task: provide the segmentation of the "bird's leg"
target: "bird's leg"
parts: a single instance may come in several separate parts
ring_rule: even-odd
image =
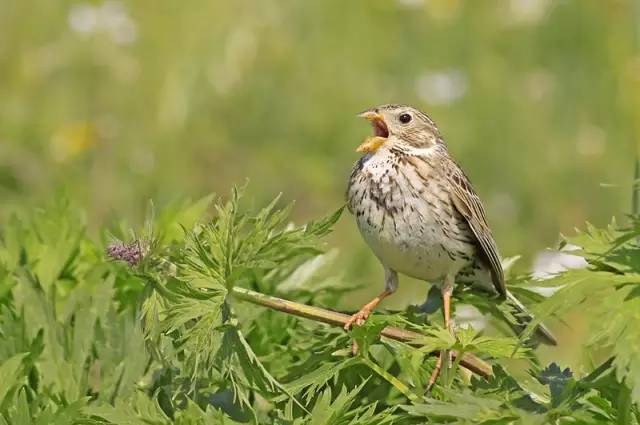
[[[363,324],[368,318],[372,312],[382,300],[396,291],[398,286],[398,279],[397,274],[395,271],[385,267],[385,290],[371,301],[363,306],[360,310],[349,318],[344,326],[344,330],[348,330],[355,324],[359,326]],[[352,350],[354,354],[357,353],[358,349],[357,343],[353,340]]]
[[[451,304],[451,298],[453,290],[453,284],[445,283],[442,289],[443,304],[444,314],[444,320],[446,329],[453,335],[454,333],[453,326],[451,318],[450,310]]]
[[[451,297],[453,290],[453,279],[446,277],[441,292],[443,300],[444,325],[453,336],[453,328],[450,315]],[[450,353],[448,350],[441,350],[440,352],[433,371],[429,379],[426,391],[430,391],[440,374],[442,367],[444,358],[448,358],[448,367],[450,367],[452,363],[449,357]]]
[[[453,289],[453,285],[449,285],[445,284],[445,286],[442,291],[444,312],[445,327],[453,337],[454,335],[453,323],[450,315],[451,297]],[[447,352],[448,360],[448,367],[451,368],[453,363],[452,358],[451,351]]]

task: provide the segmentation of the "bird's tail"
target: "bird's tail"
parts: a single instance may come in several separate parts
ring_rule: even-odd
[[[512,293],[507,290],[506,293],[507,303],[517,311],[515,316],[519,323],[515,331],[520,332],[535,318],[527,309]],[[558,344],[557,340],[552,333],[544,324],[540,323],[536,328],[534,335],[543,343],[554,346]]]

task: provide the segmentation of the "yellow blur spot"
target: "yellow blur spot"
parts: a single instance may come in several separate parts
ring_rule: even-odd
[[[97,132],[93,124],[85,122],[78,123],[70,123],[61,127],[56,130],[51,139],[50,148],[53,159],[59,162],[66,162],[76,157],[97,143]]]

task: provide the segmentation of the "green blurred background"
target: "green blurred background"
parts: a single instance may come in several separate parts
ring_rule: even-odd
[[[159,205],[181,197],[197,198],[211,192],[226,194],[230,185],[250,179],[249,194],[257,206],[282,192],[284,201],[296,200],[295,219],[301,221],[325,215],[342,205],[347,175],[357,156],[354,149],[370,131],[365,122],[354,118],[357,112],[378,104],[396,102],[413,104],[429,113],[438,123],[452,152],[471,178],[484,201],[503,256],[525,255],[518,267],[527,270],[536,254],[588,220],[603,226],[614,216],[629,213],[634,151],[633,135],[640,104],[640,56],[633,41],[639,20],[633,1],[486,0],[482,1],[433,0],[319,1],[270,0],[125,2],[121,1],[34,1],[0,0],[0,213],[5,216],[12,206],[40,205],[63,187],[89,211],[90,228],[95,232],[119,218],[141,223],[150,197]],[[329,245],[340,249],[345,276],[378,291],[382,286],[382,271],[362,242],[350,217],[343,218]],[[406,293],[398,302],[417,297]]]

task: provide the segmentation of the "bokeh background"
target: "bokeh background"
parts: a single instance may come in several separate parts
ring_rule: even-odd
[[[386,0],[346,1],[253,0],[176,2],[1,0],[0,13],[0,216],[17,206],[38,206],[63,189],[88,210],[90,227],[95,233],[119,218],[141,223],[149,198],[159,205],[182,197],[197,198],[213,191],[225,195],[232,184],[250,181],[248,195],[257,206],[283,192],[283,202],[296,200],[295,219],[301,221],[325,215],[341,205],[347,176],[357,156],[354,149],[370,131],[366,123],[355,118],[356,113],[374,105],[391,102],[410,103],[428,112],[437,121],[453,153],[471,178],[484,201],[503,256],[524,255],[517,267],[530,270],[540,252],[588,220],[600,226],[629,212],[640,95],[640,59],[636,33],[640,18],[635,1],[535,0]],[[328,245],[340,248],[343,275],[376,291],[382,287],[382,270],[361,241],[349,216],[343,218]],[[416,292],[405,292],[395,303],[415,300]]]

